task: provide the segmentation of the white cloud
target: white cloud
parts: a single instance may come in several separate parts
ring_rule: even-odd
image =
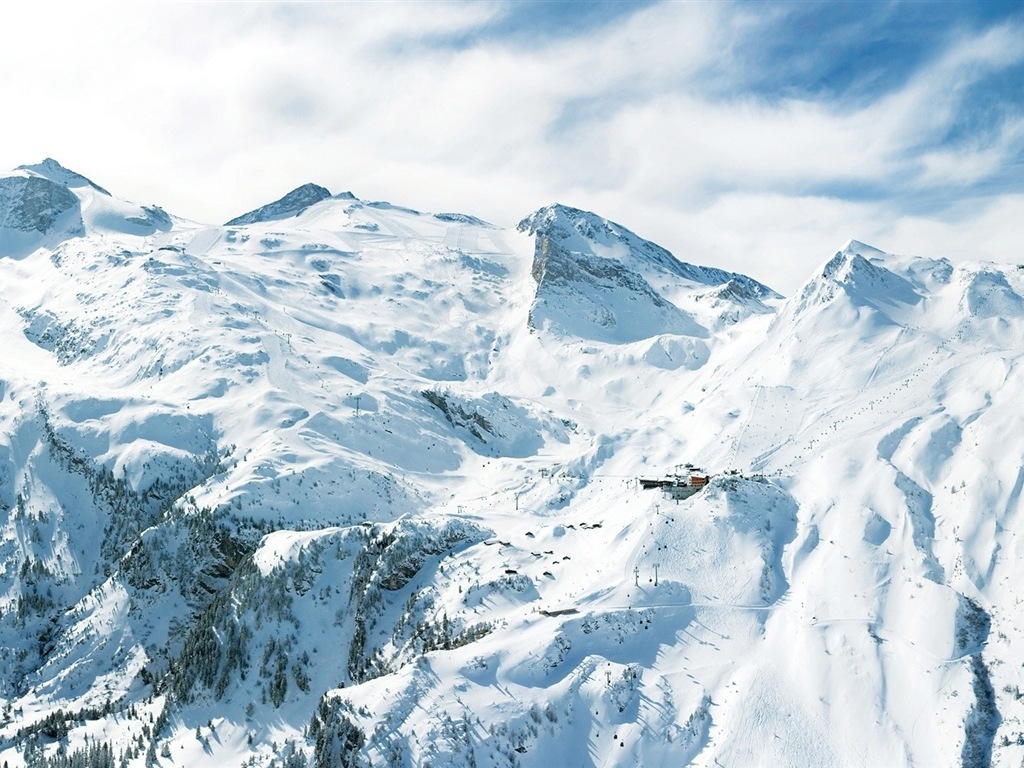
[[[946,258],[956,261],[985,260],[1013,263],[1024,263],[1024,229],[1019,225],[1024,219],[1024,194],[1011,194],[976,203],[965,203],[955,207],[942,218],[922,216],[903,216],[887,223],[882,233],[888,250],[901,253]]]

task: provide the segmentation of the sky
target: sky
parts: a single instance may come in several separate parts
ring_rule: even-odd
[[[3,3],[0,24],[8,33],[0,50],[0,171],[52,157],[121,197],[201,222],[222,223],[308,182],[421,210],[466,212],[507,227],[552,201],[594,211],[668,248],[681,260],[743,271],[789,295],[851,237],[893,253],[1024,263],[1024,2],[727,2],[546,2],[447,2],[375,0],[368,2],[272,3]]]

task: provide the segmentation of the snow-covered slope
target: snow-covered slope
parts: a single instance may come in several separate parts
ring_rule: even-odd
[[[728,319],[737,320],[737,312],[768,312],[761,299],[778,298],[769,288],[748,277],[716,269],[680,263],[668,251],[640,238],[623,227],[581,210],[555,204],[539,210],[519,223],[518,230],[536,237],[532,275],[538,286],[530,317],[530,325],[606,342],[629,342],[664,334],[705,338],[709,332],[700,322],[707,319],[691,305],[695,299],[711,299],[712,306],[720,303],[714,299],[727,299]]]
[[[1024,443],[1017,413],[1023,392],[1024,275],[1018,267],[898,258],[852,240],[788,300],[749,277],[690,264],[595,214],[552,204],[507,230],[462,213],[425,213],[307,185],[222,227],[197,224],[128,202],[49,160],[0,177],[0,569],[0,759],[11,765],[539,766],[562,765],[1019,765],[1024,756],[1018,561]],[[711,474],[709,485],[688,497],[673,483],[695,464]],[[671,484],[644,491],[640,478]]]

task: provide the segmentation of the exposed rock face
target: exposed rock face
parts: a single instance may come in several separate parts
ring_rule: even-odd
[[[29,233],[33,232],[48,233],[63,215],[79,206],[78,198],[63,185],[42,177],[34,176],[8,176],[0,179],[0,228]]]
[[[146,227],[151,227],[155,230],[165,230],[170,229],[172,225],[172,221],[170,217],[163,209],[158,206],[141,206],[141,210],[140,215],[127,217],[126,221],[131,224]]]
[[[759,299],[782,298],[775,291],[750,277],[713,267],[701,266],[679,261],[670,251],[640,237],[625,227],[592,213],[560,204],[554,204],[538,210],[521,221],[517,226],[518,231],[536,235],[545,235],[561,244],[568,251],[590,251],[607,256],[614,256],[641,273],[652,271],[673,275],[691,282],[708,286],[718,286],[732,281],[748,295]]]
[[[768,311],[760,300],[777,296],[771,289],[746,276],[680,262],[669,251],[639,237],[622,226],[584,211],[557,204],[539,210],[519,223],[518,230],[535,236],[536,244],[531,273],[538,286],[530,315],[530,326],[609,343],[629,343],[665,334],[706,338],[708,331],[700,322],[664,293],[706,295],[711,287],[713,299],[735,305],[745,313]]]
[[[666,333],[705,337],[706,332],[686,314],[667,301],[638,273],[616,260],[568,250],[548,234],[538,232],[532,274],[537,283],[537,290],[529,321],[533,328],[549,327],[554,330],[595,340],[626,343]]]
[[[293,190],[278,200],[228,221],[227,225],[232,226],[256,223],[294,216],[300,213],[316,203],[331,197],[330,191],[316,184],[308,183]]]
[[[109,197],[109,192],[83,175],[65,167],[52,158],[47,158],[39,163],[19,166],[17,170],[30,172],[31,174],[43,177],[68,188],[89,187]]]

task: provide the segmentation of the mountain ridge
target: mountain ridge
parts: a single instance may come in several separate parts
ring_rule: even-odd
[[[264,222],[298,215],[311,206],[332,196],[328,189],[312,183],[307,183],[292,190],[281,198],[228,221],[226,226]],[[352,199],[351,193],[346,193],[349,199]]]
[[[0,327],[8,352],[0,365],[0,756],[13,765],[215,766],[490,765],[1017,765],[1023,758],[1018,670],[1024,655],[1024,632],[1017,621],[1023,445],[1017,414],[1024,391],[1024,274],[1017,266],[898,257],[852,240],[810,272],[806,286],[788,299],[746,276],[686,263],[615,222],[555,203],[504,229],[466,214],[431,214],[314,191],[249,222],[206,226],[115,198],[66,171],[83,226],[0,246]]]

